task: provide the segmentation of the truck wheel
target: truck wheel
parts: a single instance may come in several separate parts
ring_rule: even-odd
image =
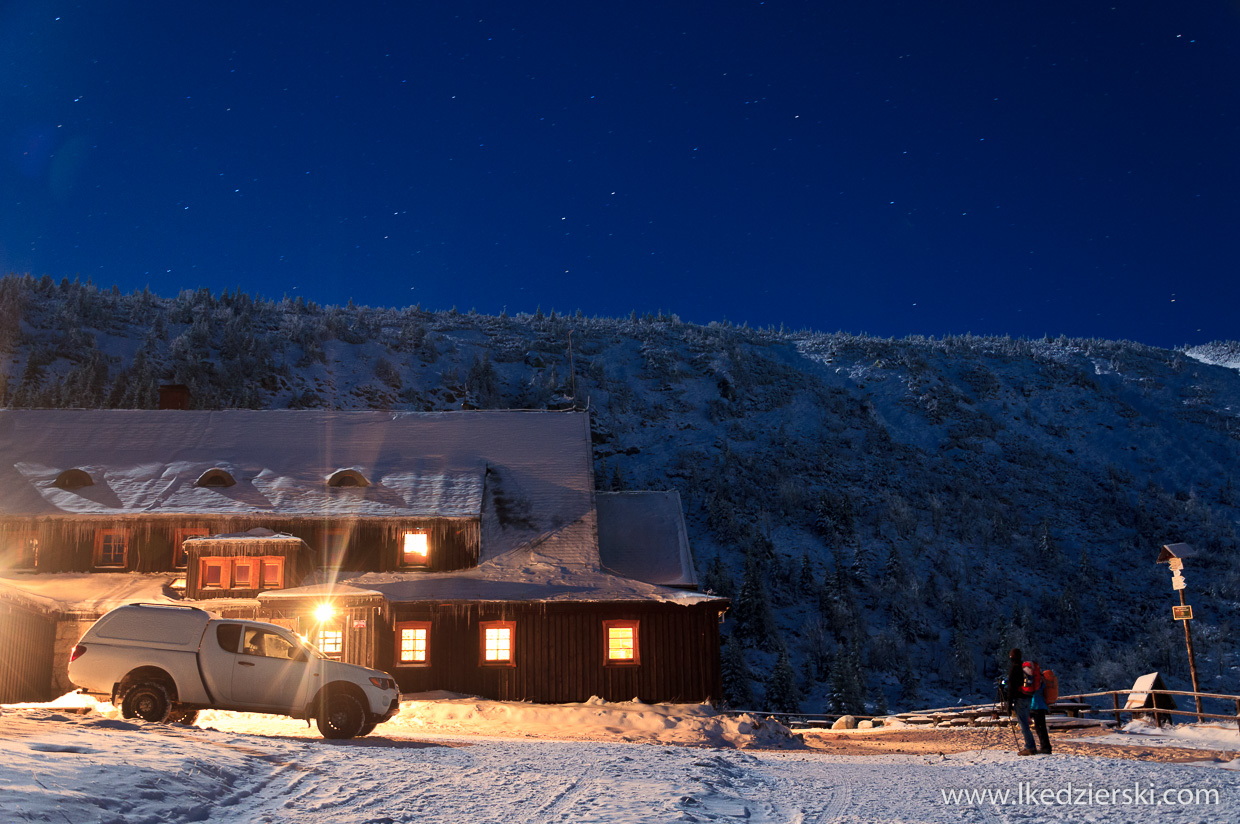
[[[327,739],[347,739],[357,736],[365,723],[365,715],[362,705],[353,695],[343,692],[331,693],[322,703],[316,722],[321,734]]]
[[[121,713],[123,718],[132,718],[137,717],[150,722],[161,723],[168,720],[171,710],[171,703],[167,690],[162,684],[155,682],[140,682],[130,687],[125,693],[121,702]]]
[[[188,726],[192,726],[196,721],[200,711],[196,709],[178,709],[171,712],[167,722]]]

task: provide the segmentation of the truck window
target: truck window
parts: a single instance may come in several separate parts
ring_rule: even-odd
[[[245,654],[289,660],[294,657],[296,649],[290,641],[279,635],[262,629],[247,627],[245,631],[245,641],[243,650]]]
[[[235,653],[239,645],[242,627],[238,624],[222,624],[217,627],[217,640],[222,650]]]

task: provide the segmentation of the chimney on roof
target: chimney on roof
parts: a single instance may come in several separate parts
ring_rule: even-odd
[[[183,384],[168,384],[159,386],[159,410],[189,410],[190,391],[189,387]]]

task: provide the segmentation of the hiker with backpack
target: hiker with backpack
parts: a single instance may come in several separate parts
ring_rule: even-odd
[[[1056,676],[1048,669],[1046,678],[1036,661],[1022,661],[1021,649],[1015,648],[1009,651],[1009,668],[1006,684],[1006,699],[1020,726],[1025,746],[1017,755],[1052,754],[1046,722],[1046,717],[1049,706],[1058,696],[1058,686]],[[1031,718],[1036,729],[1038,739],[1036,745],[1031,728]]]
[[[1047,691],[1049,685],[1046,675],[1050,670],[1042,671],[1036,662],[1026,661],[1021,668],[1024,675],[1024,688],[1034,690],[1031,694],[1030,714],[1038,740],[1037,754],[1052,754],[1046,722],[1046,718],[1049,707]]]

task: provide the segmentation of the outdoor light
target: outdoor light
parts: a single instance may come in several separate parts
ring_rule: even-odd
[[[331,604],[324,603],[316,607],[314,611],[314,616],[317,622],[322,623],[329,621],[334,616],[335,611]]]

